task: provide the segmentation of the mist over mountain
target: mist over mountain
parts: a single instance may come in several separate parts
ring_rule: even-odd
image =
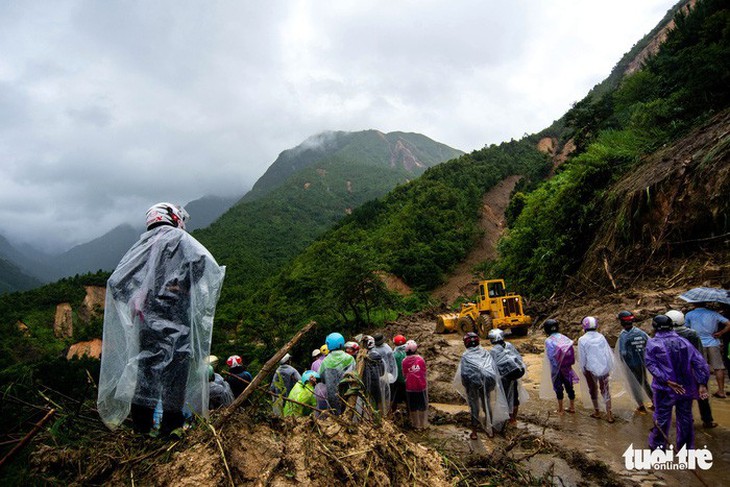
[[[254,186],[251,191],[211,226],[194,234],[213,254],[220,263],[228,266],[226,279],[229,286],[249,286],[270,275],[325,231],[365,202],[381,197],[395,187],[418,177],[427,169],[463,153],[419,134],[396,132],[386,134],[375,130],[358,132],[330,132],[311,137],[295,148],[283,152]]]

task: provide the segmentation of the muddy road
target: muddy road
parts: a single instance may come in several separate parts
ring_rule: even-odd
[[[532,479],[551,479],[554,485],[653,485],[712,486],[723,485],[730,476],[730,400],[711,398],[711,405],[715,420],[720,426],[713,429],[703,429],[695,403],[696,448],[706,447],[713,454],[713,465],[708,471],[696,470],[699,478],[689,471],[660,471],[626,470],[623,454],[631,444],[636,448],[646,448],[648,432],[653,423],[652,415],[635,413],[632,401],[625,395],[613,398],[616,422],[610,425],[606,420],[589,417],[592,410],[584,407],[577,386],[576,413],[559,416],[555,413],[557,401],[539,399],[539,386],[542,375],[544,336],[531,333],[526,337],[508,338],[521,352],[529,369],[522,382],[531,398],[528,402],[520,406],[517,425],[508,427],[504,434],[491,439],[482,433],[476,441],[469,440],[469,413],[465,401],[455,393],[451,384],[459,358],[464,349],[461,338],[455,334],[433,335],[434,323],[425,318],[412,318],[389,325],[386,331],[387,335],[401,333],[416,340],[428,366],[431,428],[426,432],[410,433],[412,439],[441,451],[450,458],[460,458],[474,470],[500,462],[499,457],[505,455],[505,448],[509,449],[508,458],[518,461]],[[714,391],[716,387],[713,379],[709,387]],[[673,426],[670,438],[674,437]]]

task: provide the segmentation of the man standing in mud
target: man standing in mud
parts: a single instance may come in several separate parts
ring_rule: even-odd
[[[188,216],[183,208],[169,203],[158,203],[148,210],[146,216],[147,230],[125,255],[107,282],[98,405],[99,414],[106,425],[112,429],[118,427],[131,412],[134,430],[145,435],[152,430],[154,410],[159,402],[163,411],[159,436],[166,437],[184,423],[183,408],[187,407],[201,415],[207,415],[208,397],[207,363],[210,347],[214,313],[225,271],[199,242],[185,231],[185,222]]]
[[[645,357],[645,349],[649,336],[642,330],[634,326],[636,319],[631,311],[624,310],[618,313],[617,318],[623,329],[618,338],[616,349],[620,364],[624,369],[629,391],[638,405],[636,412],[644,414],[647,412],[644,401],[652,398],[653,394],[646,374]]]
[[[658,315],[653,318],[652,324],[656,332],[654,337],[647,342],[645,357],[647,369],[653,375],[652,388],[654,395],[654,426],[650,432],[648,440],[650,449],[665,449],[671,444],[668,438],[672,417],[672,409],[676,409],[676,442],[675,451],[679,451],[684,445],[689,449],[693,449],[695,436],[692,409],[692,401],[699,398],[707,398],[707,389],[705,385],[709,379],[710,370],[702,355],[685,339],[672,330],[673,324],[672,319],[665,315]]]
[[[706,308],[706,303],[693,303],[695,308],[686,314],[685,318],[687,327],[696,331],[702,342],[704,356],[714,373],[718,387],[718,389],[712,396],[722,399],[726,398],[726,394],[724,389],[725,377],[725,366],[721,352],[721,340],[723,336],[730,332],[730,320],[715,311]]]

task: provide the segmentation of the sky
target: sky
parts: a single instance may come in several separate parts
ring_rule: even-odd
[[[607,76],[621,57],[662,19],[674,0],[615,0],[610,2],[578,0],[423,0],[73,1],[8,1],[0,2],[0,234],[17,245],[31,245],[46,251],[60,251],[95,238],[124,222],[141,225],[147,208],[158,201],[185,203],[206,195],[241,196],[283,152],[315,134],[331,130],[369,130],[417,132],[466,152],[542,130]]]

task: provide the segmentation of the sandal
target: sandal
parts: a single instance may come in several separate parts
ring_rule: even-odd
[[[718,426],[718,423],[714,422],[711,422],[707,423],[703,423],[703,428],[708,429],[714,428]]]
[[[575,409],[567,409],[566,407],[565,411],[571,414],[575,414]]]
[[[472,432],[469,437],[472,440],[477,440],[478,438],[478,436],[476,432]]]
[[[719,391],[714,393],[713,392],[712,396],[719,399],[725,399],[726,397],[726,395],[720,395]]]
[[[597,412],[595,412],[591,414],[590,415],[591,418],[599,419],[601,418],[601,414]]]
[[[614,421],[616,421],[614,416],[611,416],[607,418],[607,422],[611,424],[616,422]]]

